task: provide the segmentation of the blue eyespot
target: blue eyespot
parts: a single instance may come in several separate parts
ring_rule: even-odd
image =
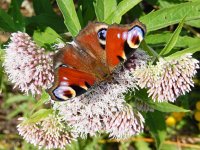
[[[136,25],[137,26],[135,26],[128,31],[127,36],[127,43],[130,48],[137,49],[139,46],[141,42],[144,38],[144,32],[142,28]]]
[[[128,31],[131,32],[132,32],[142,35],[142,37],[143,39],[145,35],[143,29],[142,28],[138,26],[135,26]]]
[[[107,29],[103,28],[99,30],[98,33],[98,38],[103,41],[107,40],[106,39],[106,37]]]

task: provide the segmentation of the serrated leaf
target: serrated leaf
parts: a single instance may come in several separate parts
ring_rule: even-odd
[[[25,29],[25,22],[24,18],[21,13],[20,11],[20,7],[22,2],[22,0],[12,0],[9,8],[8,13],[12,18],[14,22],[15,26],[15,30],[18,31],[22,31],[22,33]]]
[[[174,24],[179,23],[186,15],[185,21],[200,19],[199,13],[200,7],[200,2],[198,1],[194,2],[189,2],[175,5],[171,7],[158,10],[159,11],[152,12],[140,18],[140,21],[144,23],[146,25],[147,29],[148,32],[160,29],[168,26]]]
[[[104,21],[104,22],[109,24],[116,23],[120,23],[122,16],[131,9],[143,0],[124,0],[122,1],[121,1],[118,5],[116,9],[116,11],[112,12]]]
[[[164,112],[188,112],[191,110],[187,110],[183,108],[177,106],[170,103],[164,102],[160,103],[158,102],[148,101],[147,104],[152,108],[159,111]]]
[[[6,12],[1,9],[0,10],[0,30],[7,31],[8,32],[12,32],[16,31],[15,24],[11,17],[12,16],[9,16]]]
[[[171,37],[168,42],[164,48],[159,54],[160,56],[168,54],[173,48],[175,45],[179,37],[179,35],[182,29],[185,19],[185,17],[179,24],[178,26]]]
[[[50,13],[54,14],[54,12],[51,4],[49,0],[33,0],[33,7],[36,14],[37,15],[45,13],[52,14]]]
[[[59,8],[60,8],[61,11],[64,17],[64,22],[67,28],[74,38],[77,34],[78,34],[81,29],[81,26],[77,16],[73,0],[56,0]]]
[[[146,119],[145,117],[146,124],[149,128],[150,129],[150,133],[151,133],[155,140],[157,149],[160,149],[161,148],[166,136],[166,128],[164,116],[161,112],[155,111],[153,112],[148,112],[146,115]]]
[[[60,35],[55,32],[52,28],[48,27],[43,31],[42,32],[37,30],[37,31],[34,32],[33,37],[34,40],[39,46],[44,47],[47,49],[50,49],[53,45],[57,43],[61,43],[62,41]]]
[[[97,20],[103,22],[111,13],[115,11],[117,7],[117,3],[116,0],[96,0],[96,4],[94,5],[95,7],[95,11],[97,18]]]
[[[51,109],[41,109],[39,110],[32,115],[31,114],[30,118],[27,119],[29,120],[25,120],[29,123],[34,123],[38,122],[43,119],[47,117],[51,114],[53,114],[53,110]]]
[[[200,51],[200,42],[199,44],[193,47],[188,48],[177,52],[170,55],[171,56],[165,57],[165,60],[169,61],[175,59],[179,58],[184,55],[190,53],[192,54],[198,51]]]

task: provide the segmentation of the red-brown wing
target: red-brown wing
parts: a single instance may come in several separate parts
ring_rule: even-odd
[[[108,68],[106,58],[105,43],[101,43],[101,41],[98,36],[99,31],[103,29],[107,30],[108,26],[108,25],[104,23],[91,22],[82,30],[81,30],[77,37],[74,40],[77,44],[78,47],[89,54],[92,57],[100,64],[102,64],[105,71],[103,72],[110,73]]]
[[[74,45],[69,44],[57,52],[54,57],[54,67],[56,68],[60,66],[60,65],[64,65],[70,68],[73,68],[80,71],[88,73],[96,77],[98,78],[96,79],[102,80],[104,75],[106,75],[105,66],[94,58],[89,54],[81,49],[80,49]]]
[[[96,79],[95,77],[88,73],[83,72],[72,68],[64,67],[66,66],[60,66],[62,67],[58,67],[55,71],[55,81],[53,86],[49,89],[48,88],[48,93],[50,94],[52,99],[57,100],[64,101],[74,97],[82,94],[87,91],[87,89],[95,83]]]
[[[134,52],[134,50],[138,48],[141,41],[143,40],[145,32],[145,28],[143,24],[136,20],[132,24],[126,25],[116,25],[116,24],[109,26],[108,30],[107,28],[106,43],[106,53],[107,63],[109,67],[110,71],[111,71],[121,62],[119,61],[126,60],[130,55],[130,54]]]

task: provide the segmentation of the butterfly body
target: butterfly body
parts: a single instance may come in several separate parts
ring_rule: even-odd
[[[54,57],[55,79],[52,87],[48,91],[52,99],[64,101],[74,97],[82,94],[88,90],[93,85],[102,81],[111,79],[111,75],[114,69],[122,62],[126,61],[139,45],[142,40],[143,40],[145,32],[145,28],[143,24],[138,21],[134,21],[133,23],[126,25],[120,25],[114,24],[110,26],[104,23],[97,23],[91,22],[74,38],[73,42],[68,44],[57,52]]]

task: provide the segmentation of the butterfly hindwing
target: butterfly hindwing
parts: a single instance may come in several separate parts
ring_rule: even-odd
[[[76,96],[78,96],[82,94],[87,91],[87,89],[93,85],[95,84],[96,78],[92,75],[88,73],[83,72],[75,69],[66,67],[64,66],[59,66],[55,71],[55,83],[48,91],[50,94],[52,99],[63,101],[67,100]]]

